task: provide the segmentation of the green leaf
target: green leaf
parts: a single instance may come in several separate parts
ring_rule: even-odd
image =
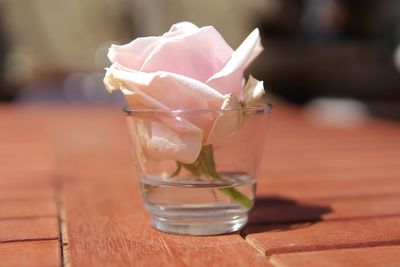
[[[251,200],[241,192],[234,188],[221,188],[219,190],[230,197],[234,202],[239,203],[245,207],[250,209],[253,205],[253,201]]]
[[[216,164],[214,158],[214,153],[212,145],[203,146],[198,158],[193,163],[189,164],[178,162],[178,166],[182,166],[194,175],[200,177],[205,177],[209,179],[226,180],[221,176],[220,176],[216,170]],[[223,193],[230,197],[233,202],[239,203],[243,206],[250,209],[253,205],[253,201],[251,200],[245,195],[236,189],[232,187],[230,188],[220,188],[219,190]]]

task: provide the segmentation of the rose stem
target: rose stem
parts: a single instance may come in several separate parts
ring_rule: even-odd
[[[215,179],[224,181],[225,179],[218,174],[216,170],[215,162],[213,154],[213,149],[212,145],[203,146],[199,156],[194,163],[189,164],[178,162],[178,169],[173,173],[179,173],[180,169],[182,166],[193,174],[197,176],[206,176],[211,177]],[[251,208],[253,205],[253,201],[236,189],[232,187],[228,188],[219,188],[220,191],[230,197],[232,201],[240,204],[247,208]]]

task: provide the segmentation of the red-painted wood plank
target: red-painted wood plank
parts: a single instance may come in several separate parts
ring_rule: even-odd
[[[46,218],[40,218],[18,219],[6,219],[0,220],[0,242],[6,242],[23,240],[58,239],[59,237],[59,231],[58,222],[57,218],[52,217]]]
[[[247,241],[260,251],[264,252],[267,256],[279,253],[309,251],[358,247],[366,247],[380,245],[400,244],[400,217],[391,217],[381,218],[377,217],[369,219],[359,219],[317,222],[318,223],[289,224],[248,227],[244,232]]]
[[[380,247],[373,247],[350,249],[346,249],[322,251],[316,251],[300,253],[280,254],[273,255],[270,259],[276,267],[302,267],[317,266],[340,267],[395,267],[399,266],[400,260],[400,246],[384,246]]]
[[[43,240],[41,241],[11,242],[12,243],[0,243],[0,266],[15,267],[19,266],[28,267],[54,267],[61,266],[61,260],[60,245],[58,240]]]
[[[38,217],[42,216],[53,217],[57,217],[57,207],[56,202],[54,198],[48,199],[26,199],[0,200],[0,220],[6,218],[10,219],[11,218],[15,218]]]
[[[336,220],[345,220],[359,218],[368,218],[381,217],[400,216],[400,194],[398,195],[381,195],[349,198],[317,199],[308,199],[298,200],[277,196],[259,196],[253,209],[250,214],[250,225],[262,225],[297,222],[308,222]]]
[[[6,171],[0,168],[0,188],[27,188],[33,186],[42,186],[53,185],[55,181],[56,175],[54,171],[33,171],[24,169],[24,167],[20,167],[20,168],[12,170]]]
[[[258,184],[258,195],[279,195],[294,199],[317,198],[332,198],[355,197],[359,197],[390,194],[400,194],[400,180],[397,176],[389,177],[382,177],[382,179],[365,179],[333,180],[306,181],[308,180],[302,178],[300,173],[296,182],[293,177],[290,182],[284,183],[280,181],[275,181],[272,175],[261,179]],[[323,178],[323,173],[320,174]]]
[[[41,186],[36,186],[8,188],[7,187],[3,188],[0,188],[0,201],[3,200],[7,200],[30,199],[54,199],[55,201],[55,190],[54,185],[39,185]]]
[[[133,172],[133,165],[127,129],[123,118],[119,111],[103,109],[89,109],[85,108],[86,117],[79,116],[84,110],[77,110],[70,113],[61,121],[58,113],[59,124],[54,124],[54,130],[62,142],[60,146],[62,167],[63,187],[65,198],[66,222],[68,233],[68,246],[73,266],[125,265],[144,266],[234,266],[270,266],[264,256],[256,251],[246,243],[244,239],[237,234],[226,235],[213,237],[199,237],[179,236],[162,233],[153,229],[143,207],[137,182]]]

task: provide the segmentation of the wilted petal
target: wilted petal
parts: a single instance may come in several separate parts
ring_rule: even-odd
[[[253,106],[261,101],[262,97],[265,93],[263,82],[256,79],[252,76],[250,75],[248,80],[243,90],[244,98],[244,102],[245,106]]]
[[[231,93],[235,93],[238,97],[242,97],[241,90],[242,86],[243,72],[246,67],[262,52],[263,48],[261,45],[259,30],[256,28],[242,43],[222,68],[209,79],[206,83],[212,87],[218,90],[221,94]]]
[[[262,97],[265,93],[262,81],[259,81],[250,75],[250,76],[243,90],[243,95],[244,100],[240,101],[234,94],[227,95],[227,97],[223,104],[221,109],[232,110],[230,111],[221,111],[219,115],[216,119],[206,139],[206,144],[212,144],[219,141],[233,133],[238,129],[242,127],[246,119],[242,111],[240,111],[241,108],[246,107],[251,107],[261,102]],[[240,110],[235,111],[235,109],[239,109]]]
[[[243,119],[240,110],[234,110],[242,108],[242,106],[238,98],[233,94],[229,94],[231,95],[227,95],[222,107],[211,128],[211,129],[207,135],[205,144],[212,144],[222,140],[233,133],[237,129],[241,126],[241,123]]]

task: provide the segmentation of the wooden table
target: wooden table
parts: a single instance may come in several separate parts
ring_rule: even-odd
[[[400,266],[400,124],[371,120],[348,129],[329,128],[317,125],[300,109],[277,104],[274,109],[268,132],[268,137],[258,190],[258,199],[247,227],[239,233],[210,237],[177,236],[161,233],[151,228],[148,215],[144,211],[134,173],[128,135],[123,116],[118,107],[98,106],[36,106],[8,105],[0,106],[0,266],[208,266]]]

